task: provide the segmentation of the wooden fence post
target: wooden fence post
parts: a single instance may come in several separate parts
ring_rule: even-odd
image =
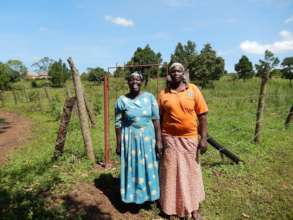
[[[91,122],[90,125],[94,127],[96,126],[95,120],[93,114],[91,110],[88,102],[85,96],[84,97],[85,105],[88,115],[90,122]]]
[[[86,110],[82,87],[79,75],[77,70],[72,59],[73,58],[68,58],[68,62],[72,72],[72,77],[74,84],[75,91],[77,99],[77,103],[81,128],[82,133],[86,149],[86,151],[88,158],[93,162],[91,163],[95,163],[95,156],[93,151],[92,142],[92,141],[89,128],[88,118]]]
[[[63,109],[63,114],[60,123],[58,134],[56,141],[55,149],[53,157],[53,159],[57,160],[59,156],[61,156],[64,150],[64,146],[67,132],[67,130],[70,120],[73,107],[75,105],[76,101],[76,97],[69,97],[71,98],[66,98]]]
[[[288,128],[289,127],[289,123],[290,123],[293,117],[293,104],[291,107],[288,115],[285,122],[285,128]]]
[[[267,72],[262,76],[261,81],[260,92],[258,102],[258,104],[256,116],[256,121],[255,132],[254,141],[257,145],[260,141],[261,124],[264,110],[265,103],[265,99],[267,83],[269,79],[269,71],[265,71]]]

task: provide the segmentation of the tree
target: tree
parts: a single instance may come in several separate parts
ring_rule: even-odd
[[[264,109],[265,103],[265,99],[267,83],[270,77],[270,73],[279,62],[278,58],[274,56],[274,55],[271,51],[267,50],[265,52],[264,60],[259,60],[259,64],[256,64],[255,66],[258,73],[261,78],[260,94],[259,95],[257,111],[256,117],[256,121],[255,134],[254,141],[255,143],[259,143],[260,139],[261,125],[262,117]]]
[[[174,54],[171,55],[171,59],[169,65],[170,65],[175,62],[178,62],[182,64],[187,69],[191,69],[191,65],[193,65],[198,55],[197,54],[196,49],[196,45],[195,43],[191,41],[187,41],[187,43],[186,45],[182,45],[179,41],[179,44],[178,42],[175,49]]]
[[[129,62],[128,61],[128,65],[136,65],[155,64],[159,64],[162,62],[161,55],[160,53],[156,53],[151,49],[149,45],[146,45],[145,48],[140,48],[139,46],[135,52],[134,52],[133,56]],[[158,68],[160,68],[155,66],[153,67],[130,67],[129,70],[130,72],[137,71],[141,72],[144,76],[145,80],[145,85],[147,85],[149,77],[156,77],[158,72]]]
[[[50,65],[49,69],[48,74],[50,77],[50,81],[52,82],[52,86],[55,87],[63,87],[63,86],[66,81],[66,80],[70,78],[70,72],[65,63],[64,64],[60,58],[59,61],[55,61],[54,63]]]
[[[9,60],[7,63],[7,64],[11,69],[15,71],[23,78],[27,75],[27,70],[26,66],[21,62],[23,61],[17,60]]]
[[[118,67],[117,67],[114,72],[114,77],[127,77],[125,76],[129,75],[129,70],[128,68]]]
[[[43,58],[33,64],[32,65],[33,68],[35,68],[35,71],[39,73],[46,72],[48,72],[50,67],[50,65],[52,65],[54,61],[54,60],[48,57],[43,57]]]
[[[19,73],[10,68],[10,66],[6,64],[2,63],[0,63],[0,88],[1,90],[5,90],[10,88],[10,84],[19,80],[20,78],[20,77]]]
[[[209,84],[213,82],[210,82],[214,80],[219,80],[221,76],[225,74],[224,64],[224,60],[222,57],[218,57],[216,53],[212,48],[210,44],[206,44],[199,54],[190,66],[190,76],[191,80],[196,80],[200,86],[205,87]]]
[[[87,68],[87,79],[88,81],[92,81],[100,83],[103,79],[105,74],[106,74],[106,72],[103,68],[97,67],[95,68]]]
[[[293,71],[293,57],[286,57],[288,58],[284,58],[283,62],[281,64],[283,68],[282,70],[281,68],[282,76],[283,78],[288,79],[289,79],[290,83],[291,88],[292,87]]]
[[[253,70],[253,66],[251,62],[249,60],[247,56],[243,55],[240,59],[238,63],[237,64],[236,63],[234,68],[237,73],[239,79],[241,79],[245,80],[253,77],[254,73]]]

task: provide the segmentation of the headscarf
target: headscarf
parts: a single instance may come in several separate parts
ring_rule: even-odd
[[[184,66],[180,63],[178,62],[174,62],[176,63],[172,63],[169,69],[171,71],[173,68],[178,67],[182,70],[183,73],[185,70]]]
[[[136,71],[131,73],[130,74],[127,78],[128,81],[132,76],[136,76],[140,77],[141,81],[143,81],[144,80],[143,75],[139,72]]]

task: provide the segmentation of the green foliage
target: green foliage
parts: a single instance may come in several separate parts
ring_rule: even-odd
[[[42,79],[40,80],[32,80],[31,83],[31,87],[34,88],[39,88],[51,86],[51,82],[47,80]]]
[[[119,67],[118,66],[114,72],[114,77],[119,78],[121,77],[126,78],[130,73],[129,69],[127,68]]]
[[[66,81],[66,80],[70,78],[70,72],[65,63],[64,64],[60,58],[59,61],[54,62],[50,67],[48,73],[48,75],[51,77],[49,78],[52,84],[50,84],[54,87],[63,87]]]
[[[23,61],[17,60],[10,60],[7,62],[7,66],[8,64],[10,68],[15,71],[23,78],[27,75],[27,70],[26,66],[21,62]]]
[[[292,86],[293,72],[293,57],[289,57],[285,58],[281,64],[283,68],[281,71],[282,73],[282,77],[286,79],[289,79],[290,83],[291,87]]]
[[[97,67],[95,68],[88,68],[87,71],[87,80],[90,81],[100,83],[103,81],[104,76],[106,73],[106,72],[103,68]]]
[[[52,97],[51,98],[49,113],[52,118],[57,121],[60,120],[62,113],[62,108],[61,101],[58,95],[57,94]]]
[[[236,64],[235,65],[235,70],[237,73],[239,79],[241,79],[245,80],[253,77],[254,73],[253,70],[253,66],[251,62],[250,61],[247,56],[243,55],[240,59],[238,63]]]
[[[170,65],[175,62],[178,62],[182,64],[187,69],[192,69],[192,65],[194,65],[194,63],[198,55],[196,51],[196,45],[195,43],[191,41],[187,41],[187,43],[186,45],[182,45],[182,43],[177,43],[174,53],[174,54],[171,55],[171,59],[169,65]],[[191,75],[193,74],[192,72]]]
[[[200,86],[205,87],[209,85],[209,84],[213,85],[212,81],[217,80],[219,80],[221,76],[225,75],[224,64],[224,60],[223,58],[216,55],[216,51],[213,50],[210,44],[206,44],[199,54],[194,62],[190,67],[190,79],[193,80],[197,81]]]
[[[143,48],[138,47],[134,53],[131,59],[128,63],[128,65],[136,65],[155,64],[159,64],[162,62],[161,55],[160,53],[156,53],[151,49],[149,45],[147,45]],[[144,75],[145,81],[145,85],[147,85],[149,77],[156,77],[158,72],[158,66],[155,66],[151,67],[131,67],[129,68],[129,72],[139,71],[140,72]]]
[[[8,64],[0,63],[0,90],[6,90],[10,88],[11,88],[11,84],[20,80],[20,74],[12,69],[10,67]]]
[[[259,60],[259,64],[256,64],[255,67],[257,71],[257,76],[259,76],[264,79],[268,80],[271,72],[279,62],[279,59],[276,57],[274,55],[271,51],[267,50],[265,51],[264,60]]]

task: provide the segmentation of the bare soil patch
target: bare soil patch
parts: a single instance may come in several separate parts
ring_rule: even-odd
[[[0,111],[0,165],[4,164],[8,159],[7,157],[9,153],[16,149],[19,146],[25,143],[26,139],[27,141],[31,135],[31,132],[32,124],[31,120],[10,112],[6,112]]]

